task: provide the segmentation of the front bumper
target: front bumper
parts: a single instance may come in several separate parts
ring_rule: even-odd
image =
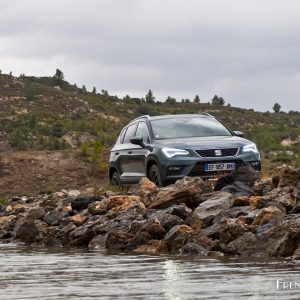
[[[205,178],[209,178],[218,176],[234,172],[234,171],[213,171],[211,172],[205,171],[205,164],[224,163],[235,163],[235,170],[236,170],[242,166],[247,166],[251,167],[256,171],[261,172],[261,164],[260,160],[253,160],[247,161],[237,157],[229,157],[221,159],[215,159],[213,158],[205,160],[193,160],[189,159],[185,160],[168,160],[166,164],[162,168],[162,173],[165,182],[170,183],[182,178],[186,176],[196,177],[197,176]]]

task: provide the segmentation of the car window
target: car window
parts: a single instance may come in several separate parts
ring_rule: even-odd
[[[116,144],[118,144],[122,143],[122,141],[124,137],[124,135],[126,131],[126,129],[123,129],[120,134],[116,142]]]
[[[131,138],[135,136],[136,128],[136,126],[138,125],[134,124],[132,125],[131,125],[128,127],[126,132],[125,135],[123,142],[123,144],[130,143],[131,143],[130,140]]]
[[[228,129],[221,123],[215,119],[211,118],[195,117],[178,117],[173,119],[169,118],[153,120],[152,119],[151,124],[155,139],[167,139],[178,138],[197,137],[220,136],[230,136],[232,135]]]
[[[143,137],[143,142],[148,143],[150,142],[149,138],[149,134],[147,126],[144,122],[142,122],[138,124],[138,127],[136,132],[136,136],[140,136]]]

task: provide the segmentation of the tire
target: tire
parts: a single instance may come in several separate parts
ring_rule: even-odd
[[[151,166],[148,173],[148,179],[154,183],[159,187],[162,187],[163,185],[163,183],[161,173],[157,165],[156,166],[155,164]]]
[[[110,184],[114,186],[120,186],[120,179],[119,175],[117,171],[114,171],[110,179]]]

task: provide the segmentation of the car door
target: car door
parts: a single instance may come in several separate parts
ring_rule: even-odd
[[[140,178],[146,176],[147,176],[146,165],[146,160],[147,156],[149,153],[149,149],[145,148],[142,147],[137,145],[136,147],[132,149],[132,155],[134,158],[135,163],[133,167],[136,169],[132,170],[139,176],[138,180],[142,179]],[[137,128],[136,132],[136,136],[142,137],[145,144],[149,144],[150,143],[150,139],[148,130],[147,126],[145,122],[139,122]]]
[[[136,166],[135,156],[134,158],[133,151],[134,149],[140,147],[136,145],[133,145],[130,141],[131,138],[135,136],[137,126],[137,122],[133,124],[128,126],[125,133],[123,140],[120,145],[119,147],[119,151],[118,155],[119,155],[118,161],[120,173],[120,179],[122,183],[134,183],[135,181],[135,177],[137,177],[135,173]]]

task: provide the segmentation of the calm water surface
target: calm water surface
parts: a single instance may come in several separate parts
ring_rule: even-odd
[[[285,281],[300,282],[300,264],[289,262],[267,261],[244,261],[231,258],[219,259],[192,257],[117,255],[109,255],[96,251],[30,249],[4,245],[0,245],[0,299],[158,299],[289,299],[300,299],[300,289],[288,290],[277,290],[277,280]]]

